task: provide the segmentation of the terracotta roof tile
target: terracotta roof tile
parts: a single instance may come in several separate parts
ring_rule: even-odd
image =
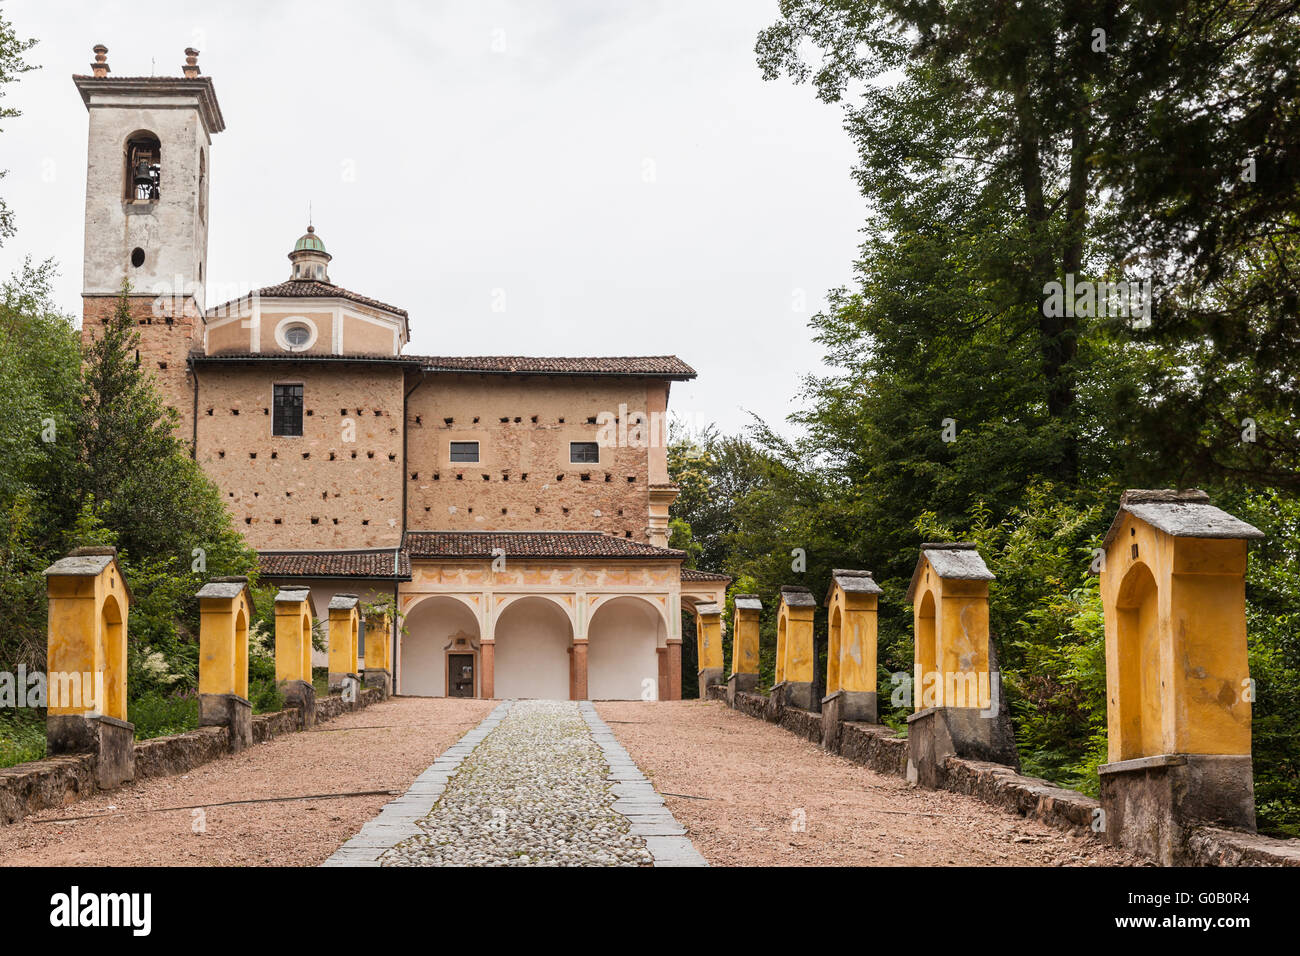
[[[508,557],[581,558],[585,557],[618,558],[681,559],[686,554],[682,551],[660,548],[647,544],[598,532],[483,532],[432,531],[428,532],[407,532],[404,546],[412,558],[474,557],[487,558],[502,552]]]
[[[409,314],[404,310],[333,284],[312,280],[292,279],[275,285],[264,287],[254,291],[251,295],[264,298],[340,298],[369,306],[406,318]],[[221,304],[208,310],[210,314],[217,313],[252,296],[244,296]]]
[[[681,572],[681,579],[683,582],[690,581],[702,582],[707,581],[724,581],[729,582],[733,579],[725,574],[717,573],[694,569],[683,568]]]
[[[358,551],[335,551],[259,552],[259,563],[262,576],[269,578],[369,578],[392,580],[410,580],[410,560],[406,552],[390,549]]]
[[[696,377],[695,370],[675,356],[565,357],[491,356],[420,356],[420,360],[427,371],[442,372],[459,372],[534,375],[618,375],[651,376],[682,380]]]

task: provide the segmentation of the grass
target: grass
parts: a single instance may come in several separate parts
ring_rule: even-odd
[[[135,725],[135,738],[141,740],[183,733],[197,728],[199,716],[198,696],[194,690],[168,694],[154,692],[143,695],[128,702],[128,720]]]
[[[23,763],[43,759],[46,754],[46,737],[44,712],[32,710],[18,715],[0,716],[0,768],[10,767]]]

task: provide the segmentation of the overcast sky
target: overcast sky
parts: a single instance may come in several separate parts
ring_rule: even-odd
[[[60,262],[59,302],[80,315],[87,115],[69,75],[88,72],[94,43],[107,44],[113,75],[179,75],[186,45],[199,47],[201,72],[212,75],[228,129],[214,138],[211,169],[210,284],[249,289],[289,278],[288,252],[307,224],[308,206],[330,253],[333,282],[409,310],[414,354],[679,355],[700,372],[697,381],[674,386],[670,410],[731,432],[755,413],[776,425],[793,409],[801,377],[821,366],[806,325],[831,288],[848,283],[866,209],[849,176],[855,158],[836,109],[817,102],[810,88],[761,80],[753,52],[757,31],[776,20],[776,0],[457,0],[410,2],[58,2],[54,0],[2,0],[19,33],[40,39],[30,58],[41,67],[7,90],[6,103],[24,111],[0,133],[0,190],[17,215],[18,235],[0,248],[0,271],[8,275],[27,254]]]

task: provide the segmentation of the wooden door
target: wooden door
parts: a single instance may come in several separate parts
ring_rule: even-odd
[[[448,697],[456,697],[473,698],[475,694],[474,663],[474,654],[450,654],[448,660],[449,675],[448,692]]]

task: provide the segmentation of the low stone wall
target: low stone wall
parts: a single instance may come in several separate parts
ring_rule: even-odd
[[[838,754],[856,763],[862,764],[879,773],[905,777],[908,761],[908,747],[907,738],[897,736],[893,730],[887,726],[844,721],[841,725]]]
[[[302,727],[302,721],[301,712],[297,708],[253,716],[253,737],[254,743],[262,743],[277,737],[300,731]]]
[[[820,714],[785,705],[781,710],[779,718],[777,722],[779,726],[815,744],[821,744],[823,730],[822,719]]]
[[[1240,831],[1209,827],[1193,828],[1188,838],[1188,849],[1195,866],[1300,866],[1300,840],[1281,840]]]
[[[1010,767],[995,763],[969,760],[948,756],[943,764],[942,789],[977,797],[988,804],[1005,808],[1057,828],[1071,831],[1092,833],[1092,826],[1100,806],[1098,801],[1075,791],[1062,788],[1042,779],[1023,776]]]
[[[139,780],[184,773],[200,765],[227,755],[230,749],[230,734],[226,727],[202,727],[195,730],[177,735],[149,739],[135,743],[135,764],[134,779]]]
[[[32,813],[48,808],[68,805],[83,797],[94,793],[96,789],[96,757],[91,754],[78,754],[43,759],[0,770],[0,825],[11,824]]]
[[[0,770],[0,825],[9,825],[41,810],[69,805],[98,791],[96,780],[97,756],[87,753],[47,758]],[[139,741],[135,745],[135,781],[183,773],[230,754],[230,732],[224,727],[202,727],[182,734]],[[302,730],[302,714],[297,708],[253,716],[253,741],[259,743]],[[317,721],[324,721],[377,703],[385,699],[381,688],[372,688],[359,692],[356,702],[345,702],[339,694],[317,699]]]
[[[736,692],[734,709],[753,718],[764,720],[768,719],[769,701],[766,696],[745,692]]]

